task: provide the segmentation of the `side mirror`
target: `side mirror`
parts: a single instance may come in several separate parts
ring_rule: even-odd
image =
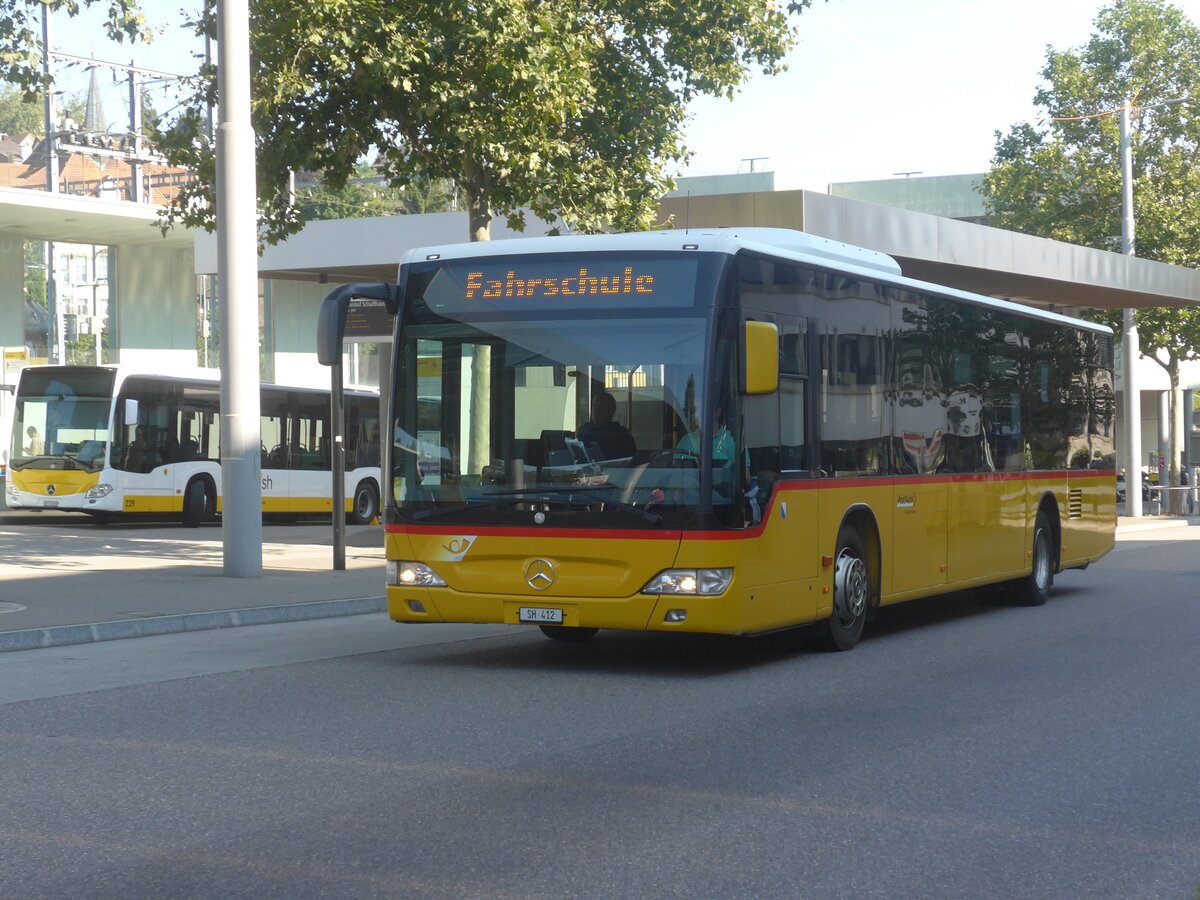
[[[126,398],[124,408],[124,421],[126,425],[136,425],[138,420],[138,399]]]
[[[779,373],[778,327],[772,323],[752,321],[744,321],[742,328],[742,369],[741,388],[743,393],[751,395],[771,394],[778,389]]]

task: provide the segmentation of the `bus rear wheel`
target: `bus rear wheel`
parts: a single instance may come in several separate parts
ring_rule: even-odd
[[[867,553],[861,537],[857,531],[851,528],[845,528],[839,533],[834,568],[833,610],[826,624],[825,643],[829,650],[846,651],[852,649],[861,638],[871,604],[872,580]]]
[[[1053,583],[1054,567],[1054,543],[1050,517],[1042,510],[1036,517],[1032,550],[1032,570],[1029,575],[1009,582],[1009,588],[1012,599],[1020,605],[1031,606],[1044,605],[1048,600]]]
[[[206,483],[199,478],[189,483],[185,491],[183,507],[182,521],[183,527],[193,528],[198,527],[209,512],[210,504],[209,492]]]
[[[567,642],[583,642],[593,639],[598,632],[599,628],[574,627],[554,625],[539,625],[540,629],[544,635],[553,640]]]
[[[379,501],[374,484],[370,481],[364,480],[358,484],[354,492],[351,512],[347,516],[348,523],[354,525],[364,525],[372,523],[378,515],[379,509]]]

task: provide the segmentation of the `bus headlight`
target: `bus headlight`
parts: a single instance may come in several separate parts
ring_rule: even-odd
[[[85,495],[85,499],[90,500],[97,500],[102,498],[111,493],[113,489],[112,485],[101,483],[89,489]]]
[[[420,562],[388,560],[387,565],[387,584],[393,586],[445,587],[447,583],[430,567]]]
[[[718,569],[672,569],[664,570],[649,581],[642,590],[644,594],[668,594],[713,596],[724,593],[732,582],[733,568],[720,568]]]

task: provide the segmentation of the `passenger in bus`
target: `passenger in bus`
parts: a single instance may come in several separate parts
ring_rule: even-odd
[[[613,419],[618,405],[612,394],[606,391],[600,391],[594,394],[591,404],[591,420],[582,424],[578,431],[578,438],[586,448],[595,445],[604,459],[619,459],[631,457],[636,453],[636,444],[631,432]]]
[[[26,433],[29,438],[29,443],[25,450],[29,456],[39,456],[44,454],[44,442],[37,429],[33,426],[29,426]]]
[[[712,439],[713,465],[717,467],[728,467],[732,465],[736,449],[736,443],[725,423],[724,410],[716,408],[713,419],[714,427]],[[677,457],[699,459],[702,445],[699,430],[687,433],[680,439],[676,447]]]

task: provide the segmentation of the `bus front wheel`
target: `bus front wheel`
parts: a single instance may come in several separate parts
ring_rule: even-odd
[[[198,527],[209,510],[209,498],[207,486],[203,480],[197,479],[188,484],[184,497],[182,520],[184,526],[190,528]]]
[[[861,638],[870,606],[872,581],[868,558],[862,539],[857,531],[848,528],[839,533],[834,567],[833,611],[826,623],[826,644],[830,650],[845,651],[852,649]]]
[[[379,501],[374,485],[371,481],[364,481],[359,483],[355,490],[353,497],[352,509],[347,518],[350,525],[364,525],[372,523],[378,515],[379,509]]]

